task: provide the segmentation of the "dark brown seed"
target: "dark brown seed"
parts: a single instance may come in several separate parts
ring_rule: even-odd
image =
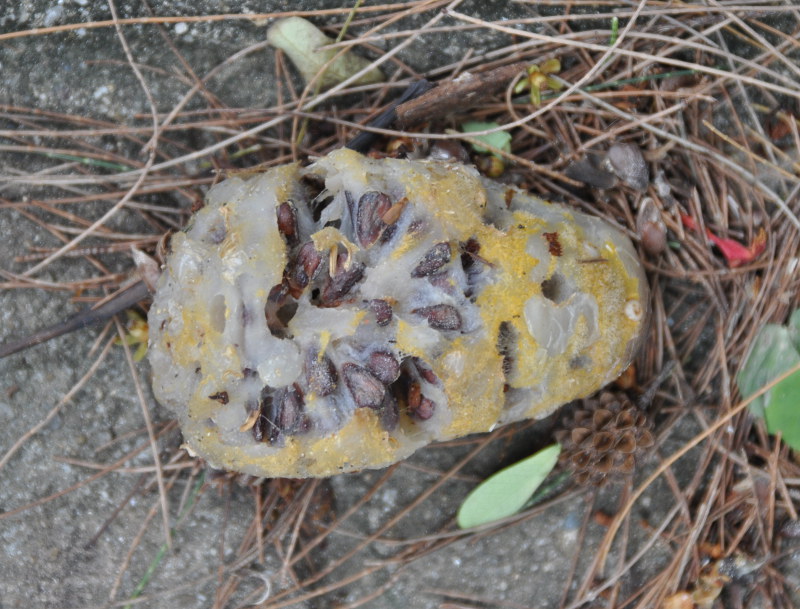
[[[303,245],[298,253],[297,259],[297,263],[309,278],[313,276],[321,261],[322,257],[316,249],[313,242],[308,242]]]
[[[388,195],[375,191],[370,191],[361,196],[358,202],[355,220],[355,231],[358,240],[363,247],[368,247],[376,241],[386,226],[382,218],[389,210],[392,206],[391,200]]]
[[[347,363],[342,366],[341,370],[345,383],[350,391],[358,407],[367,407],[375,409],[380,407],[385,395],[385,388],[381,381],[364,368],[354,363]]]
[[[310,241],[301,246],[294,263],[286,274],[286,280],[289,286],[290,294],[297,299],[308,284],[318,268],[322,259],[320,255],[317,251],[312,241]]]
[[[279,429],[288,435],[295,432],[302,420],[302,413],[304,405],[304,399],[301,390],[295,384],[291,387],[281,389],[275,394],[274,402],[279,404],[276,423]]]
[[[338,376],[335,367],[329,358],[324,355],[320,358],[312,349],[306,357],[305,366],[305,374],[310,391],[324,398],[334,392],[337,386]]]
[[[371,354],[367,363],[367,369],[386,386],[398,379],[400,372],[400,364],[392,354],[384,351],[376,351]]]
[[[286,326],[281,319],[279,313],[282,307],[286,305],[289,297],[288,288],[285,284],[278,284],[271,289],[268,295],[265,307],[265,314],[267,326],[273,336],[282,337],[285,333]]]
[[[265,386],[261,391],[259,408],[260,412],[259,422],[261,423],[263,441],[272,442],[277,438],[279,430],[275,422],[277,418],[276,413],[277,407],[271,387]]]
[[[273,391],[271,387],[265,386],[262,390],[259,408],[260,415],[253,426],[253,436],[258,441],[265,441],[271,444],[275,444],[282,440],[282,436],[291,435],[301,426],[304,420],[303,412],[304,400],[301,392],[298,387],[294,386]]]
[[[435,245],[425,254],[416,267],[412,271],[411,275],[418,278],[430,275],[449,262],[451,258],[451,249],[449,243],[443,242]]]
[[[277,210],[277,216],[278,228],[281,233],[287,240],[290,244],[297,242],[297,221],[295,208],[291,201],[281,203]]]
[[[252,432],[255,440],[259,442],[263,441],[267,441],[270,432],[271,424],[268,413],[272,407],[272,402],[271,387],[265,386],[261,392],[258,407],[259,415],[252,428]]]
[[[482,259],[477,255],[480,250],[480,244],[476,239],[471,238],[461,245],[462,250],[461,261],[462,268],[466,271],[475,264],[475,262]]]
[[[392,395],[387,393],[379,410],[379,416],[382,428],[388,431],[392,431],[396,428],[399,421],[399,410],[397,401]]]
[[[259,403],[251,400],[246,402],[245,408],[248,413],[248,420],[254,411],[257,413],[255,420],[250,427],[250,430],[255,440],[259,442],[263,440],[263,424],[261,420],[261,414],[259,410]]]
[[[426,318],[430,327],[437,330],[444,331],[449,331],[461,329],[462,321],[460,314],[456,308],[450,305],[440,304],[412,310],[412,313]]]
[[[387,243],[394,235],[397,231],[397,224],[391,224],[381,233],[380,240],[381,243]]]
[[[424,380],[430,384],[436,384],[439,379],[430,367],[418,357],[413,357],[412,360],[416,369]]]
[[[427,420],[433,415],[435,407],[435,403],[426,397],[421,392],[421,388],[419,383],[410,383],[407,399],[408,409],[411,416],[419,420]]]
[[[435,403],[431,400],[423,396],[421,399],[419,407],[412,413],[414,417],[420,420],[428,420],[433,416],[435,408]]]
[[[430,274],[426,278],[429,283],[434,287],[448,295],[455,296],[458,294],[459,289],[457,284],[451,278],[447,270]]]
[[[417,233],[423,232],[427,226],[427,224],[424,220],[420,219],[415,219],[410,222],[408,229],[408,234],[413,235]]]
[[[420,384],[415,382],[409,385],[407,399],[408,408],[412,412],[416,411],[420,406],[422,397]]]
[[[217,401],[223,405],[228,404],[229,400],[228,392],[224,391],[221,391],[208,396],[208,398],[212,400]]]
[[[374,299],[369,301],[369,308],[375,315],[377,324],[382,327],[387,325],[392,321],[393,311],[391,306],[387,301],[379,299]]]
[[[341,304],[342,300],[346,296],[356,283],[362,279],[364,274],[364,265],[359,263],[351,263],[350,268],[346,268],[347,253],[340,253],[337,258],[337,267],[333,277],[328,277],[322,289],[320,296],[320,305],[324,307],[335,307]]]
[[[313,424],[311,419],[307,414],[303,413],[299,421],[294,430],[294,434],[301,434],[309,432],[312,428]]]

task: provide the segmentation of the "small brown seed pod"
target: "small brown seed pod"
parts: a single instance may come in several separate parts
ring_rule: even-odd
[[[643,247],[648,254],[657,256],[664,252],[667,244],[666,233],[666,227],[661,217],[661,213],[652,198],[647,197],[641,201],[636,221],[636,227]]]
[[[632,474],[643,451],[654,444],[650,420],[644,412],[623,395],[604,392],[594,399],[584,400],[582,404],[564,424],[564,428],[556,432],[556,438],[562,445],[561,460],[575,471],[575,477],[579,484],[604,485],[609,479]]]

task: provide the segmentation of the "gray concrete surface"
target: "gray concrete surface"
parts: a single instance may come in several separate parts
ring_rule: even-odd
[[[157,498],[156,493],[136,493],[93,545],[86,545],[133,489],[137,475],[116,471],[55,499],[0,521],[0,609],[105,607],[132,540],[143,537],[121,578],[115,602],[128,597],[164,541],[159,513],[140,530]],[[386,593],[367,604],[371,607],[440,607],[444,598],[435,590],[451,590],[485,601],[487,606],[551,607],[557,604],[573,556],[584,504],[578,499],[494,535],[464,540],[425,557],[400,571],[394,565],[328,596],[297,606],[328,607],[351,603],[394,578]],[[114,347],[96,375],[0,471],[0,513],[8,512],[85,480],[93,471],[58,461],[62,456],[110,464],[140,443],[143,419],[121,348]],[[16,39],[0,42],[0,103],[126,122],[148,109],[146,98],[127,65],[96,62],[125,59],[112,27]],[[164,557],[145,592],[151,599],[133,607],[205,608],[213,606],[219,566],[229,564],[253,512],[253,497],[246,489],[234,489],[231,494],[204,493],[189,518],[177,529],[172,550]],[[0,452],[4,452],[53,408],[97,356],[89,352],[99,330],[94,329],[67,336],[0,362]],[[263,39],[264,28],[243,20],[168,27],[171,37],[199,75],[238,50]],[[64,294],[38,290],[0,290],[0,340],[25,334],[76,311]],[[109,18],[107,5],[83,0],[23,0],[0,7],[0,32]],[[268,49],[236,63],[211,83],[212,90],[230,107],[265,106],[272,102]],[[380,492],[343,527],[349,534],[368,535],[427,487],[435,477],[402,466]],[[452,517],[472,482],[450,483],[390,532],[392,538],[417,538],[430,533]],[[469,32],[447,39],[431,37],[427,44],[411,47],[400,57],[421,72],[458,58],[469,46],[480,52],[506,41],[484,33]],[[25,266],[9,262],[33,245],[55,245],[55,240],[10,207],[0,205],[0,268],[21,271]],[[234,0],[225,3],[152,0],[156,15],[182,15],[226,12],[260,12],[287,6],[285,2]],[[126,27],[133,53],[142,64],[168,69],[176,61],[151,25]],[[343,513],[380,474],[371,472],[331,479],[337,513]],[[160,110],[168,111],[187,87],[168,75],[145,71]],[[469,465],[468,474],[482,477],[527,449],[518,443],[510,451],[501,445]],[[466,448],[428,448],[410,462],[441,471],[464,454]],[[329,584],[392,554],[396,549],[377,542],[357,560],[323,581]],[[50,167],[52,160],[0,152],[0,174]],[[499,2],[465,2],[459,10],[501,18],[525,13],[525,7]],[[38,276],[42,279],[79,279],[92,273],[87,264],[70,259],[53,265]],[[353,545],[352,537],[341,534],[333,536],[315,559],[326,565]],[[0,197],[13,201],[43,194],[28,187],[0,185]],[[667,556],[657,542],[638,571],[644,576]],[[120,17],[147,15],[142,1],[118,1]],[[638,509],[655,523],[665,506],[648,498]],[[252,566],[268,574],[280,568],[279,556],[269,553],[265,564]],[[130,261],[123,255],[102,257],[114,269],[130,269]],[[173,517],[186,483],[183,478],[169,494]],[[618,498],[613,488],[600,502],[613,512]],[[149,465],[153,458],[146,450],[127,465]],[[147,393],[148,403],[156,421],[167,417]],[[584,547],[590,548],[603,529],[593,525]],[[298,2],[294,8],[352,4]],[[141,362],[136,370],[146,382],[149,367]],[[134,215],[121,215],[116,223],[136,223]],[[245,592],[257,589],[257,579],[243,584]],[[592,558],[589,551],[580,553],[581,565]],[[97,145],[114,147],[117,143],[98,139]],[[180,442],[175,434],[163,444]],[[0,128],[9,127],[0,114]]]

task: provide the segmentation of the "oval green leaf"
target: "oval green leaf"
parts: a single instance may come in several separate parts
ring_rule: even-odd
[[[757,392],[765,385],[788,370],[800,361],[800,355],[792,339],[792,334],[789,328],[775,324],[767,324],[761,328],[752,345],[744,365],[736,379],[741,395],[746,398]],[[754,416],[765,418],[765,409],[770,404],[772,392],[770,391],[754,399],[748,407]]]
[[[505,152],[510,152],[511,148],[510,144],[512,137],[510,133],[506,131],[497,131],[487,135],[476,135],[474,139]],[[499,124],[495,122],[489,122],[469,121],[461,124],[462,132],[467,133],[497,128]],[[469,143],[474,151],[480,153],[488,153],[489,149],[476,143]]]
[[[791,316],[788,325],[767,324],[762,327],[754,340],[743,366],[736,380],[741,394],[745,398],[755,393],[773,380],[800,363],[800,309],[796,309]],[[765,419],[768,433],[775,435],[780,432],[785,443],[795,450],[800,450],[800,371],[792,374],[752,401],[749,407],[752,415]]]
[[[771,391],[770,399],[765,411],[768,432],[774,434],[781,432],[783,441],[794,450],[800,451],[800,371],[792,374],[781,382],[777,383]]]
[[[560,445],[554,444],[494,474],[471,491],[460,507],[457,517],[457,523],[460,528],[465,529],[496,521],[514,514],[522,508],[556,465],[561,449]]]

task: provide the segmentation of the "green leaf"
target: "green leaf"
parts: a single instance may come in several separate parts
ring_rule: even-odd
[[[558,74],[561,70],[561,64],[559,58],[551,58],[542,63],[538,70],[544,74]]]
[[[335,55],[339,53],[341,49],[319,49],[335,42],[310,22],[300,17],[289,17],[278,21],[268,29],[267,39],[270,44],[286,53],[307,82],[311,81]],[[371,62],[348,50],[334,61],[317,81],[323,89],[334,86],[370,65]],[[384,81],[384,76],[378,68],[373,68],[352,84],[370,84]]]
[[[794,311],[789,320],[788,329],[791,335],[792,340],[796,349],[800,352],[800,307]]]
[[[800,450],[800,372],[799,370],[777,384],[771,391],[770,399],[765,410],[768,433],[774,434],[781,432],[783,440],[786,444],[795,450]]]
[[[618,38],[619,28],[619,20],[616,16],[612,18],[611,25],[611,33],[609,41],[609,46],[613,46],[617,42]]]
[[[740,392],[745,398],[750,396],[772,381],[800,363],[800,308],[792,313],[787,326],[767,324],[761,328],[755,339],[737,380]],[[754,400],[750,405],[750,409],[753,414],[764,419],[769,433],[774,435],[780,432],[785,443],[795,450],[800,450],[800,371],[797,371]]]
[[[510,152],[511,133],[505,131],[497,131],[487,135],[479,135],[474,138],[488,145],[506,152]],[[499,124],[495,122],[488,122],[470,121],[462,124],[462,132],[468,133],[497,128]],[[478,144],[470,143],[471,146],[475,152],[482,153],[488,153],[488,149]]]
[[[531,104],[537,107],[541,105],[541,89],[539,85],[535,83],[531,83],[530,94],[530,98]]]
[[[737,378],[737,383],[741,394],[746,398],[757,392],[765,385],[800,362],[800,356],[792,338],[793,333],[789,328],[774,324],[767,324],[761,328],[755,339],[742,369]],[[769,405],[774,388],[753,400],[749,407],[752,414],[763,419],[765,415],[765,408]]]
[[[457,517],[458,526],[463,529],[469,528],[496,521],[514,514],[522,508],[551,471],[557,462],[561,449],[560,445],[556,444],[543,449],[535,454],[494,474],[475,488],[466,498],[459,509]]]

